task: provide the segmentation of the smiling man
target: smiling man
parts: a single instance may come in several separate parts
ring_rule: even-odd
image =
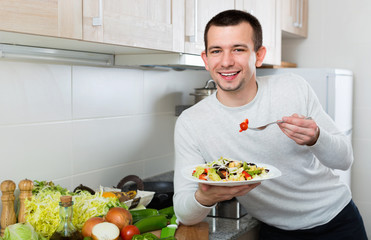
[[[205,31],[205,51],[201,53],[206,68],[217,85],[217,92],[184,111],[177,120],[174,137],[175,141],[174,206],[175,212],[181,223],[188,225],[198,223],[204,219],[216,203],[236,197],[251,215],[261,221],[260,240],[283,239],[287,240],[306,239],[353,239],[362,240],[367,239],[362,219],[352,199],[350,188],[334,174],[333,169],[348,169],[353,161],[353,153],[350,141],[337,128],[333,121],[322,108],[315,94],[307,82],[299,76],[289,74],[256,78],[256,67],[261,66],[267,49],[262,45],[262,30],[258,20],[248,13],[235,10],[228,10],[217,15],[208,22]],[[214,161],[220,157],[272,165],[281,170],[282,176],[256,184],[236,186],[214,186],[189,180],[182,175],[182,170],[190,166]],[[284,122],[258,132],[247,130],[239,133],[239,124],[248,117],[250,125],[258,126],[280,119]]]

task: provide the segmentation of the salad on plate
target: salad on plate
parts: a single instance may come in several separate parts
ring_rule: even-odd
[[[197,166],[192,172],[192,176],[200,180],[211,181],[221,181],[225,182],[234,181],[244,181],[256,179],[260,179],[264,178],[268,174],[270,170],[266,167],[260,166],[254,163],[250,163],[243,161],[238,161],[225,158],[222,157],[212,162]]]

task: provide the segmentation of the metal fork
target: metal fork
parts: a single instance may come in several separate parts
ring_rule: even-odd
[[[259,127],[254,128],[250,127],[248,127],[249,130],[258,131],[264,130],[267,126],[274,124],[281,123],[285,122],[281,120],[277,120],[279,121],[275,121]],[[313,118],[309,117],[305,117],[304,119],[310,120]]]

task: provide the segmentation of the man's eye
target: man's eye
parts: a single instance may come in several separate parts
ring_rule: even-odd
[[[212,54],[216,54],[222,52],[219,50],[211,50],[210,53]]]
[[[244,52],[245,50],[246,49],[238,48],[233,50],[236,52]]]

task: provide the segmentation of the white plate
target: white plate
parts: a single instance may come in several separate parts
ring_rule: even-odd
[[[264,167],[270,171],[263,177],[258,177],[251,180],[239,181],[209,181],[201,180],[197,178],[192,176],[192,173],[195,168],[201,165],[189,166],[191,167],[184,168],[182,172],[183,176],[190,180],[194,182],[207,184],[211,185],[226,186],[236,186],[243,185],[252,184],[271,179],[281,176],[282,172],[275,167],[271,165],[262,163],[254,163],[259,167]]]

